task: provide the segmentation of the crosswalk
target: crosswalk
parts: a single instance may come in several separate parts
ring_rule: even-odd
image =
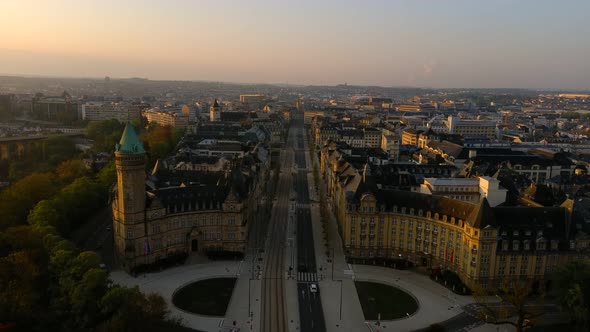
[[[298,272],[297,275],[297,280],[301,282],[317,282],[318,278],[317,277],[317,273],[311,272]]]

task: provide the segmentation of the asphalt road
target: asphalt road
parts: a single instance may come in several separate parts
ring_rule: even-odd
[[[295,161],[298,169],[295,175],[294,187],[297,195],[296,204],[297,240],[297,280],[300,321],[300,327],[302,332],[325,332],[326,328],[321,301],[319,285],[317,283],[317,266],[315,258],[314,244],[309,203],[310,203],[309,196],[307,178],[307,171],[299,169],[306,168],[306,162],[307,152],[305,148],[303,121],[303,115],[297,112],[293,119],[293,124],[291,131],[296,132],[296,138]],[[318,290],[315,294],[310,291],[310,284],[316,284]]]

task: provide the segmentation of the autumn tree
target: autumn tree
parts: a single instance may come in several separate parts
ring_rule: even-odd
[[[506,324],[514,326],[517,332],[523,331],[527,327],[533,325],[536,319],[540,316],[544,314],[543,307],[537,301],[544,298],[541,294],[535,303],[530,302],[531,298],[533,281],[529,280],[522,280],[515,278],[508,278],[503,280],[501,286],[498,290],[498,294],[494,295],[480,287],[473,287],[473,295],[478,308],[478,316],[480,320],[486,323],[496,325],[502,325]],[[497,296],[501,299],[500,303],[497,302]]]
[[[88,174],[88,170],[83,161],[78,159],[72,159],[61,162],[55,172],[59,179],[64,183],[69,183],[75,179],[83,176]]]
[[[150,123],[146,131],[141,135],[141,139],[143,142],[149,157],[150,163],[155,163],[156,160],[166,157],[175,150],[174,149],[182,137],[183,132],[169,126],[161,126],[156,123]]]

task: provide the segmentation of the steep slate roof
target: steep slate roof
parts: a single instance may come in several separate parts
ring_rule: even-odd
[[[127,155],[136,154],[144,154],[145,152],[143,145],[139,139],[132,125],[128,122],[125,128],[119,143],[116,146],[116,152],[120,154],[129,154]]]
[[[441,216],[446,214],[448,218],[462,219],[473,227],[482,228],[488,225],[495,225],[496,220],[493,211],[486,199],[477,204],[453,199],[442,196],[429,195],[413,192],[394,190],[380,190],[376,192],[377,205],[384,205],[386,210],[391,211],[395,205],[399,209],[403,207],[407,209],[413,208],[416,212],[421,209],[425,213],[429,210],[432,214],[437,213]]]

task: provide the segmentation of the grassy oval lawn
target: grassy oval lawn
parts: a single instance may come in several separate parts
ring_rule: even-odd
[[[380,320],[390,320],[402,318],[412,314],[416,312],[418,308],[418,304],[415,298],[411,295],[395,287],[384,284],[364,281],[357,281],[355,284],[364,315],[366,320],[377,320],[380,313]]]
[[[189,284],[177,290],[173,295],[172,301],[175,306],[185,311],[197,314],[211,316],[225,316],[226,311],[236,282],[236,278],[211,278],[197,281]]]

